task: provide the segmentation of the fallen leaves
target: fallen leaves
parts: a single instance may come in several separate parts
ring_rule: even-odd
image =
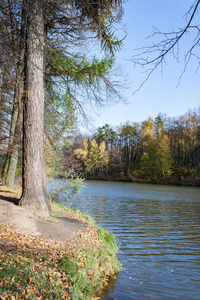
[[[100,267],[99,265],[100,261],[99,250],[101,242],[98,236],[98,229],[78,214],[75,212],[67,212],[63,209],[59,208],[59,212],[64,214],[68,217],[77,219],[84,223],[83,228],[77,232],[77,237],[64,242],[57,240],[40,238],[37,236],[24,234],[17,231],[14,225],[0,222],[0,300],[22,300],[41,299],[45,300],[56,299],[73,299],[73,284],[78,284],[77,278],[82,279],[82,274],[86,274],[89,279],[89,284],[94,282],[94,274],[96,274],[97,280],[99,280],[97,271]],[[4,193],[5,197],[13,197],[17,198],[19,196],[1,186],[0,194]],[[70,279],[70,265],[75,267],[76,272]],[[107,285],[108,277],[103,277],[103,285]],[[89,270],[90,266],[88,262],[93,264],[93,270]],[[92,249],[90,259],[87,251]],[[69,261],[68,265],[61,262]],[[58,210],[57,206],[54,210]]]
[[[86,262],[86,255],[83,249],[74,249],[74,245],[81,244],[81,246],[91,244],[99,244],[99,241],[96,228],[89,224],[82,230],[78,232],[78,238],[65,242],[55,240],[38,238],[37,236],[22,234],[18,233],[13,225],[10,224],[0,223],[0,279],[0,292],[2,300],[47,299],[72,299],[70,297],[72,285],[67,276],[67,271],[64,273],[60,267],[61,258],[67,257],[71,260],[77,259],[78,273],[81,272]]]
[[[66,274],[59,269],[59,264],[61,257],[68,256],[73,259],[72,254],[74,251],[71,245],[57,241],[47,240],[40,239],[36,237],[17,233],[11,225],[0,223],[0,292],[2,300],[13,299],[45,299],[44,295],[51,296],[51,299],[69,299],[71,284],[68,282]],[[61,250],[57,249],[62,246]]]

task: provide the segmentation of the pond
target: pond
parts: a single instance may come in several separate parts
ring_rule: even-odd
[[[86,187],[73,203],[72,208],[78,209],[89,214],[100,224],[114,233],[120,246],[119,256],[123,269],[116,280],[112,280],[102,296],[102,299],[181,299],[200,299],[200,188],[128,183],[115,182],[87,181]]]

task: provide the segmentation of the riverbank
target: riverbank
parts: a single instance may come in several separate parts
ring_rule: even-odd
[[[106,230],[96,225],[91,218],[80,213],[68,210],[61,206],[55,203],[52,204],[53,216],[48,220],[42,220],[36,215],[23,208],[19,207],[14,204],[20,198],[20,191],[14,192],[2,186],[0,188],[0,289],[1,299],[99,299],[96,296],[106,284],[109,277],[120,270],[119,262],[116,257],[117,247],[114,236]]]
[[[200,205],[199,188],[174,186],[165,185],[129,183],[121,182],[85,181],[86,187],[73,203],[74,208],[79,208],[83,211],[87,210],[89,214],[93,216],[98,223],[112,231],[115,235],[120,245],[119,257],[123,267],[116,281],[111,284],[109,290],[104,299],[198,299],[200,292],[199,279],[200,281],[200,266],[197,262],[200,256],[200,217],[199,219]]]
[[[148,179],[134,178],[132,177],[128,179],[127,177],[121,178],[110,178],[106,179],[90,177],[86,177],[86,180],[102,181],[115,182],[127,182],[134,183],[149,184],[168,185],[181,186],[196,187],[200,187],[200,179],[199,179],[195,181],[191,181],[183,180],[179,181],[175,180],[158,180],[152,179],[146,180]]]

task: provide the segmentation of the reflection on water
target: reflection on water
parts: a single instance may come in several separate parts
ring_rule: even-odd
[[[119,257],[123,265],[124,270],[120,273],[116,282],[111,283],[110,289],[106,291],[102,299],[196,299],[200,299],[200,188],[194,188],[167,186],[147,185],[127,183],[101,182],[95,181],[87,181],[87,187],[78,197],[72,207],[88,213],[100,224],[112,231],[116,235],[117,241],[121,244],[120,247]]]

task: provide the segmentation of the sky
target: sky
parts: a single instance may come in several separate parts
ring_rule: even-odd
[[[127,36],[123,43],[123,49],[117,54],[116,59],[117,65],[121,66],[124,74],[121,79],[129,81],[129,87],[123,91],[123,95],[127,104],[122,103],[114,104],[98,109],[98,113],[90,115],[93,119],[88,131],[91,132],[95,129],[104,125],[107,123],[113,127],[118,126],[127,122],[140,122],[145,120],[149,117],[155,118],[160,113],[165,114],[170,117],[174,117],[182,115],[189,111],[199,107],[200,105],[200,95],[199,90],[200,74],[197,70],[198,60],[192,59],[179,84],[179,79],[184,67],[183,56],[192,44],[193,38],[192,34],[182,39],[180,43],[180,63],[176,62],[171,54],[167,56],[165,65],[162,74],[161,69],[155,70],[149,79],[137,93],[134,93],[143,81],[146,75],[141,67],[135,67],[130,60],[134,54],[134,49],[145,47],[152,43],[153,39],[145,39],[153,33],[154,27],[164,32],[170,32],[179,28],[184,27],[189,18],[186,14],[195,0],[161,0],[130,0],[123,5],[124,9],[124,13],[122,21],[122,26],[126,28]],[[124,31],[118,31],[119,37],[124,35]]]

